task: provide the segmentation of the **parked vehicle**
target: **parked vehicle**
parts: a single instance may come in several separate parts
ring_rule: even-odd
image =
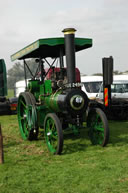
[[[114,76],[113,78],[114,80],[112,85],[111,86],[111,98],[126,98],[127,100],[128,96],[128,76],[126,75],[117,75],[119,76]],[[103,83],[102,83],[98,94],[97,93],[96,97],[103,100]]]
[[[99,93],[100,87],[102,83],[103,79],[103,77],[101,76],[81,76],[81,82],[83,83],[82,88],[82,89],[87,95],[89,99],[95,99],[97,94]]]
[[[128,81],[114,81],[112,85],[111,86],[111,98],[128,98]],[[103,99],[103,84],[102,84],[100,89],[99,92],[96,97],[102,99]]]
[[[19,97],[20,93],[25,91],[26,85],[26,84],[25,80],[20,80],[22,81],[18,81],[15,83],[14,90],[14,95],[15,97]],[[28,80],[27,78],[27,82],[28,84]]]
[[[11,114],[15,114],[17,110],[17,98],[12,98],[8,99],[7,96],[7,82],[6,67],[5,63],[3,59],[0,59],[0,115]]]
[[[13,97],[8,99],[9,100],[10,112],[9,114],[17,114],[17,108],[18,98],[17,97]]]
[[[111,86],[111,104],[109,108],[105,108],[103,104],[103,84],[102,84],[99,92],[96,97],[96,101],[100,104],[100,106],[107,114],[109,118],[118,119],[128,119],[128,76],[126,75],[118,75],[113,77],[114,80],[112,85]],[[101,105],[102,103],[102,107]]]

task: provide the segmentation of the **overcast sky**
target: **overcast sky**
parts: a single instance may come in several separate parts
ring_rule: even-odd
[[[78,68],[79,66],[81,72],[87,74],[91,74],[95,73],[102,72],[102,58],[104,57],[113,56],[114,60],[114,70],[124,71],[128,70],[128,0],[21,0],[1,0],[0,5],[0,58],[4,58],[8,69],[12,67],[14,63],[10,59],[10,55],[14,53],[24,47],[40,38],[63,36],[62,30],[67,27],[73,27],[77,29],[76,35],[77,37],[92,38],[93,40],[93,47],[83,51],[79,52],[76,56],[76,64]]]

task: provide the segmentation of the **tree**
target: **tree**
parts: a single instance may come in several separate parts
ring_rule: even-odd
[[[102,76],[104,74],[100,73],[96,73],[92,74],[92,76]]]
[[[116,75],[120,75],[124,72],[121,72],[117,70],[113,71],[113,74]]]
[[[7,79],[8,83],[8,88],[12,89],[13,88],[14,88],[15,81],[16,82],[20,80],[23,80],[24,78],[24,70],[23,66],[20,62],[16,62],[18,63],[15,63],[11,69],[9,69],[7,75],[8,75]]]
[[[24,65],[19,62],[17,62],[17,64],[16,62],[10,70],[9,68],[7,75],[8,75],[7,79],[8,83],[8,87],[9,89],[13,89],[16,82],[22,80],[24,80],[25,76],[24,71]],[[35,61],[35,59],[29,59],[31,60],[27,60],[26,62],[33,74],[35,73],[38,66],[38,65]],[[26,69],[27,78],[31,78],[31,74],[27,68]]]

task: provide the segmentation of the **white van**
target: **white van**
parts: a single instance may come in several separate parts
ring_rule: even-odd
[[[19,95],[20,93],[25,91],[26,85],[26,84],[25,80],[21,80],[21,81],[16,82],[14,88],[14,93],[15,97],[19,97]]]
[[[128,120],[128,75],[115,75],[113,78],[113,84],[111,86],[111,104],[109,108],[108,109],[104,109],[103,94],[103,84],[102,84],[99,92],[97,98],[96,96],[96,100],[100,105],[99,107],[105,110],[106,115],[107,113],[108,118],[112,119],[121,120]]]
[[[95,99],[97,94],[98,94],[103,80],[103,77],[101,76],[81,76],[81,81],[83,84],[82,89],[87,95],[89,99]]]
[[[114,75],[113,78],[114,81],[128,81],[128,75]]]
[[[124,99],[122,98],[127,99],[128,97],[128,75],[114,75],[113,78],[113,84],[111,86],[111,98],[118,98],[122,99],[120,98]],[[103,84],[102,84],[98,94],[97,93],[97,98],[104,100],[103,99]]]

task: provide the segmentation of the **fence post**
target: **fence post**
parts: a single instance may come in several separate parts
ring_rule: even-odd
[[[1,123],[0,126],[0,164],[3,164],[4,163],[4,159],[3,146],[3,138],[2,134]]]

